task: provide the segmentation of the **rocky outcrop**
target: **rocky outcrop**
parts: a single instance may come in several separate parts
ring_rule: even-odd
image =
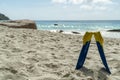
[[[9,18],[3,14],[0,13],[0,20],[9,20]]]
[[[5,26],[12,28],[24,28],[33,29],[37,29],[35,22],[31,20],[12,20],[8,21],[0,22],[0,25]]]
[[[79,32],[73,31],[71,32],[74,34],[81,34]]]
[[[58,33],[63,33],[64,31],[63,30],[59,30]]]
[[[114,29],[112,30],[108,30],[108,32],[120,32],[120,29]]]

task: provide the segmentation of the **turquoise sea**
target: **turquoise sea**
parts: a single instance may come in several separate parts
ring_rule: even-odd
[[[62,30],[66,32],[66,33],[70,33],[71,31],[75,31],[79,32],[83,35],[86,31],[94,31],[92,32],[96,31],[100,31],[102,33],[103,37],[119,38],[120,38],[120,32],[107,32],[107,30],[118,29],[120,29],[120,20],[43,20],[45,21],[39,20],[34,21],[36,22],[38,30],[47,30],[51,31]]]

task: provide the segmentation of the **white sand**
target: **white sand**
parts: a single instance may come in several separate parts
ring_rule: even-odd
[[[110,75],[105,71],[102,68],[104,67],[99,56],[99,54],[94,40],[91,44],[90,46],[86,61],[83,68],[79,70],[75,70],[75,68],[80,51],[82,47],[82,37],[79,35],[73,35],[58,33],[53,33],[46,31],[42,31],[27,29],[19,29],[5,28],[0,27],[0,80],[120,80],[120,39],[110,39],[105,38],[105,42],[104,47],[106,57],[112,74]]]

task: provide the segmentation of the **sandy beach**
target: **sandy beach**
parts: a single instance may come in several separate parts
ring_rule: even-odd
[[[96,44],[93,38],[88,53],[87,58],[85,62],[84,67],[79,70],[75,70],[75,67],[83,44],[82,41],[82,36],[80,35],[76,35],[59,33],[30,29],[16,29],[4,27],[0,27],[0,80],[120,80],[120,39],[110,38],[104,38],[104,50],[108,64],[110,68],[112,74],[109,75],[103,68],[104,68],[104,66],[101,61]]]

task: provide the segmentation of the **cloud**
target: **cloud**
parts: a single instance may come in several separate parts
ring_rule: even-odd
[[[90,10],[88,11],[93,10],[106,10],[108,8],[106,6],[102,6],[90,5],[82,5],[81,4],[80,9],[86,10]]]
[[[98,10],[107,10],[107,7],[103,6],[99,7],[101,6],[95,8]]]
[[[88,10],[92,10],[93,8],[93,6],[87,5],[84,5],[80,6],[80,9]]]
[[[95,3],[93,4],[100,3],[108,4],[113,2],[110,0],[52,0],[53,3],[64,3],[73,4],[77,4],[90,3]]]
[[[96,3],[102,3],[107,4],[111,4],[113,2],[110,0],[94,0],[91,2]]]
[[[84,2],[86,0],[52,0],[53,3],[63,3],[66,4],[64,3],[73,4],[80,4]]]
[[[62,4],[68,5],[72,4],[72,6],[77,5],[79,5],[80,9],[89,10],[104,10],[108,9],[108,5],[111,5],[113,3],[112,0],[52,0],[53,3]]]
[[[68,3],[77,4],[81,4],[86,0],[68,0]]]
[[[53,3],[67,3],[67,0],[52,0]]]

